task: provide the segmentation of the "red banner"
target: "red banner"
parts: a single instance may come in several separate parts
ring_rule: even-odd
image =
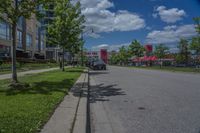
[[[100,58],[106,63],[108,63],[108,54],[106,49],[101,49],[100,52]]]

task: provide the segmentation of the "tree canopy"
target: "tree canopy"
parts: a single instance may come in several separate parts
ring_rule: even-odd
[[[132,42],[129,46],[129,52],[131,55],[132,56],[140,57],[143,56],[145,50],[143,46],[141,45],[139,41],[136,40],[132,41]]]

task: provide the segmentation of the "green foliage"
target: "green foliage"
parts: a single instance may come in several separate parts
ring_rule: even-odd
[[[66,72],[62,72],[56,71],[47,72],[35,75],[30,75],[23,77],[19,79],[22,83],[28,85],[22,89],[16,90],[8,88],[9,80],[1,80],[0,83],[0,133],[34,133],[38,131],[45,122],[47,122],[50,116],[59,102],[61,102],[64,97],[80,75],[83,69],[79,68],[68,68]]]
[[[188,63],[189,55],[190,54],[189,49],[189,45],[187,40],[185,39],[180,39],[179,46],[178,44],[179,52],[179,53],[177,57],[177,61],[181,61],[183,63]]]
[[[116,53],[112,53],[110,59],[110,63],[114,65],[118,64],[120,62],[119,55]]]
[[[196,30],[198,34],[198,36],[192,38],[192,41],[190,45],[190,49],[195,51],[198,56],[200,53],[200,17],[196,17],[195,19],[194,17],[194,21],[196,24]]]
[[[130,54],[128,53],[128,49],[124,46],[122,46],[119,50],[119,56],[118,54],[120,62],[124,64],[127,64],[128,62],[128,58],[129,60]]]
[[[131,55],[132,56],[140,57],[143,56],[144,51],[145,51],[144,47],[140,44],[141,43],[136,40],[132,41],[132,42],[129,46],[129,52]]]
[[[195,51],[196,54],[200,54],[200,37],[194,37],[193,36],[192,41],[190,45],[190,49]]]
[[[49,42],[59,46],[73,53],[77,53],[80,49],[83,44],[81,37],[80,37],[84,27],[83,25],[84,21],[84,17],[85,16],[81,15],[81,7],[80,2],[78,2],[74,5],[69,1],[71,0],[60,0],[54,2],[54,13],[55,17],[53,23],[49,25],[48,29],[48,33],[50,37],[48,41]]]
[[[155,47],[155,51],[154,54],[159,58],[164,58],[165,56],[168,52],[169,48],[167,47],[163,44],[160,44]]]
[[[4,19],[3,16],[4,15],[6,16],[8,22],[12,24],[17,23],[17,22],[19,18],[19,17],[23,17],[27,19],[30,18],[33,13],[35,14],[39,14],[39,10],[38,12],[37,7],[38,6],[43,3],[45,3],[45,0],[33,0],[35,1],[29,0],[15,0],[18,2],[16,3],[12,0],[0,0],[0,14],[4,14],[3,15],[0,15],[1,18]]]
[[[196,17],[195,16],[194,21],[196,24],[196,30],[199,35],[200,35],[200,17]]]
[[[177,54],[176,57],[176,63],[179,63],[177,64],[181,63],[180,64],[185,63],[187,59],[186,58],[185,56],[181,54]]]

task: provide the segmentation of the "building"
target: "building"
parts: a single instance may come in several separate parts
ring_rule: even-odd
[[[104,61],[106,63],[108,63],[109,53],[108,55],[107,49],[101,49],[97,51],[90,51],[86,52],[86,56],[91,59],[100,59]]]
[[[53,4],[49,4],[48,6],[49,7],[44,9],[42,6],[42,4],[39,8],[40,11],[44,14],[44,18],[40,20],[42,29],[45,31],[47,31],[48,25],[49,25],[53,22],[54,18],[54,6]],[[52,59],[56,61],[59,61],[60,56],[62,52],[62,51],[55,43],[55,46],[53,46],[47,43],[49,42],[46,42],[46,43],[46,59]],[[47,32],[45,32],[46,38],[47,40],[48,38],[49,37]]]
[[[45,35],[44,31],[42,31],[41,27],[41,23],[36,19],[35,15],[32,15],[30,19],[28,20],[22,17],[19,18],[17,25],[17,37],[16,54],[17,58],[29,58],[44,59],[45,57],[45,50],[46,46],[45,41]],[[11,55],[11,47],[12,43],[11,30],[11,25],[5,20],[7,19],[2,20],[1,18],[0,23],[0,56],[5,57],[10,57]]]

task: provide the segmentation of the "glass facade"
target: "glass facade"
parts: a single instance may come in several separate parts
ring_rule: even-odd
[[[23,29],[23,27],[24,21],[23,23],[24,19],[25,18],[21,17],[18,19],[18,23],[17,24],[19,29]]]
[[[39,51],[39,41],[40,40],[36,39],[36,45],[35,50],[38,51]]]
[[[22,32],[19,30],[17,30],[17,44],[18,42],[17,48],[22,48]]]
[[[10,40],[11,38],[11,34],[10,32],[11,28],[10,30],[10,25],[6,22],[2,20],[0,20],[0,37],[1,39]]]
[[[26,37],[26,47],[30,47],[29,48],[32,46],[32,36],[29,34],[27,34]]]
[[[7,46],[0,45],[0,57],[9,57],[10,55],[10,48],[11,47]]]
[[[46,46],[44,38],[45,37],[45,33],[41,31],[42,29],[40,25],[40,24],[36,26],[32,25],[30,25],[28,21],[27,24],[29,24],[29,25],[25,25],[29,28],[25,28],[24,26],[26,20],[22,17],[20,17],[17,23],[16,43],[17,50],[23,50],[23,42],[24,40],[26,44],[25,44],[29,51],[29,53],[34,54],[34,52],[31,52],[33,47],[38,53],[40,49],[41,51],[45,50],[45,46]],[[10,57],[10,47],[12,44],[11,39],[12,41],[12,36],[11,31],[12,33],[11,25],[5,20],[0,19],[0,39],[3,40],[1,44],[0,45],[0,54],[1,56],[5,56],[9,55]],[[25,30],[28,29],[25,36],[23,29],[24,30]],[[34,24],[34,21],[36,21],[36,20],[32,20],[30,23],[33,24]],[[11,41],[6,41],[4,40],[10,40]],[[23,41],[23,36],[25,37]],[[36,30],[36,33],[33,32]],[[32,34],[36,34],[36,36],[34,35]],[[32,27],[28,27],[30,26],[32,26]],[[4,41],[5,41],[5,43],[4,45]],[[44,28],[43,30],[45,31]],[[31,22],[33,21],[33,23]],[[26,52],[25,50],[24,52]]]

